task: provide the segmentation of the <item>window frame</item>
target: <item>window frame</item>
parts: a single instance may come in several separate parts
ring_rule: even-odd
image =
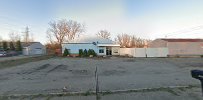
[[[100,48],[102,49],[99,49],[99,53],[103,53],[104,53],[104,49]],[[103,52],[101,52],[101,51],[102,51]]]

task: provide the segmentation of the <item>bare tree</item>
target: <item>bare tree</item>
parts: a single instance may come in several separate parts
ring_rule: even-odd
[[[123,35],[118,35],[116,40],[117,40],[120,45],[122,46],[120,47],[127,48],[141,48],[148,47],[148,45],[151,40],[144,39],[140,38],[136,38],[134,35],[122,34]]]
[[[47,37],[50,39],[48,40],[52,42],[51,43],[55,41],[59,44],[61,44],[63,41],[64,43],[65,37],[69,32],[68,24],[66,20],[60,20],[57,22],[51,22],[49,23],[50,27],[47,31]]]
[[[143,48],[145,45],[145,40],[140,38],[139,37],[136,41],[136,47],[139,48]]]
[[[131,48],[135,48],[136,46],[136,39],[138,39],[134,36],[131,37],[130,46]]]
[[[47,31],[47,37],[49,42],[52,43],[61,45],[62,43],[66,41],[67,42],[75,38],[75,36],[80,34],[80,33],[84,31],[84,26],[81,24],[75,21],[69,20],[69,21],[62,19],[64,20],[60,20],[56,22],[57,21],[51,22],[49,23],[50,27]]]
[[[78,21],[69,20],[67,24],[68,24],[68,28],[67,31],[68,29],[68,34],[66,36],[66,41],[69,42],[67,41],[71,40],[75,38],[75,36],[79,36],[80,34],[81,33],[85,31],[84,27],[85,29],[85,26],[84,25],[77,22]]]
[[[110,32],[109,32],[106,30],[100,30],[97,34],[97,36],[99,36],[106,39],[110,39],[110,34],[111,36]]]
[[[7,35],[9,35],[10,41],[15,42],[21,39],[20,35],[16,32],[11,32]]]
[[[46,34],[47,34],[48,44],[54,44],[55,40],[54,42],[53,37],[51,33],[52,32],[47,31]]]
[[[123,35],[119,35],[117,36],[119,44],[122,46],[120,47],[126,47],[127,49],[130,45],[130,35],[126,34],[121,34]]]

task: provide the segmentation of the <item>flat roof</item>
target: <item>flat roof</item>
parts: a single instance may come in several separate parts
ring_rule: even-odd
[[[109,46],[120,47],[120,45],[118,44],[98,44],[96,45],[101,47],[104,46]]]
[[[169,42],[203,42],[203,39],[163,39],[165,38],[161,39],[162,40]]]

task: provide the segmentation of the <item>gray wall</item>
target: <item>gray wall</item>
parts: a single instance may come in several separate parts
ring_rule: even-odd
[[[37,48],[41,48],[42,52],[42,56],[44,54],[46,54],[46,47],[40,43],[35,43],[31,44],[30,46],[28,46],[26,51],[22,53],[25,55],[36,55],[36,50]],[[27,54],[25,53],[27,50],[28,53]]]
[[[202,46],[203,42],[168,42],[168,45],[167,43],[169,50],[169,55],[203,55],[203,48]]]

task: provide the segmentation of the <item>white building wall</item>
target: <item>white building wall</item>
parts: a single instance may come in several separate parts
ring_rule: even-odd
[[[25,46],[22,50],[23,55],[29,55],[28,48],[26,47]]]
[[[26,47],[23,48],[23,55],[42,55],[46,54],[46,47],[40,43],[36,43],[32,44],[30,46]],[[38,51],[37,52],[37,50],[38,50]],[[39,53],[39,51],[40,51],[40,52]]]
[[[69,49],[70,53],[73,54],[79,54],[79,49],[81,49],[85,50],[86,48],[86,50],[93,49],[97,54],[97,55],[101,56],[106,55],[106,47],[96,47],[98,46],[91,43],[68,43],[66,44],[62,44],[62,54],[64,52],[65,48],[68,49]],[[112,47],[112,55],[119,55],[119,47]],[[99,49],[103,49],[105,51],[103,53],[99,53]],[[118,53],[113,53],[114,50],[117,50],[118,52]]]
[[[112,55],[119,55],[120,53],[120,47],[112,47]]]
[[[70,53],[73,54],[79,54],[79,49],[81,49],[85,50],[86,49],[87,50],[92,49],[97,53],[98,53],[98,49],[97,46],[89,43],[82,44],[76,43],[72,43],[74,44],[62,44],[62,54],[64,52],[65,48],[68,49],[70,49]]]

